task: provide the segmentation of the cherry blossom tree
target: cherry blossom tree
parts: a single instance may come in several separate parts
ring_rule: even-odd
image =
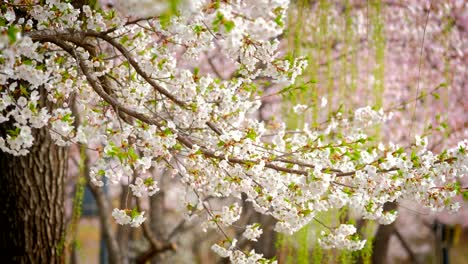
[[[304,122],[320,123],[336,110],[344,114],[358,106],[368,104],[380,106],[394,113],[392,121],[380,126],[375,133],[385,141],[398,142],[403,145],[412,143],[412,135],[424,133],[432,138],[429,149],[438,151],[466,138],[466,113],[463,99],[466,92],[466,29],[467,5],[462,1],[396,1],[386,0],[364,1],[357,0],[343,1],[305,1],[296,2],[290,21],[288,42],[296,54],[308,54],[310,63],[304,77],[315,82],[291,96],[296,103],[314,102],[304,113],[303,118],[292,120],[291,125],[300,124]],[[432,221],[438,214],[433,214],[409,201],[400,200],[403,213],[398,224],[382,225],[375,230],[374,223],[363,224],[366,220],[358,220],[359,229],[371,240],[374,262],[381,263],[387,259],[387,249],[391,248],[391,257],[412,258],[433,256],[431,229],[412,228]],[[450,217],[450,223],[463,223],[463,212]],[[327,99],[329,112],[320,107],[320,99]],[[283,248],[285,252],[289,252],[297,242],[293,241]],[[356,258],[358,254],[341,253],[351,258]],[[386,209],[391,210],[398,204],[392,203]],[[466,207],[466,203],[461,202],[461,208]],[[347,212],[345,208],[336,214]],[[327,220],[335,222],[338,217]],[[466,185],[462,178],[460,185]],[[414,219],[408,225],[408,218]],[[299,233],[297,239],[304,237]],[[415,241],[427,241],[422,244]]]
[[[225,238],[212,246],[213,251],[235,263],[276,262],[253,250],[243,251],[237,246],[239,239],[258,240],[263,228],[257,223],[247,223],[241,236],[235,237],[226,231],[240,219],[243,197],[258,212],[276,219],[275,231],[292,234],[313,220],[321,223],[316,214],[346,206],[364,218],[388,225],[395,220],[398,211],[383,211],[383,204],[409,198],[435,211],[444,209],[457,210],[457,203],[451,199],[466,190],[456,181],[467,173],[466,140],[436,155],[427,149],[428,139],[418,135],[409,147],[377,142],[367,134],[368,128],[391,120],[391,113],[369,107],[357,108],[352,116],[332,116],[321,130],[306,124],[291,131],[284,123],[267,124],[253,117],[263,101],[260,92],[266,81],[293,91],[296,79],[308,64],[306,58],[286,56],[280,52],[278,39],[284,29],[289,1],[280,0],[210,1],[171,1],[123,18],[114,10],[95,10],[87,5],[53,1],[9,1],[1,4],[0,34],[0,132],[0,163],[5,171],[0,178],[3,198],[2,210],[9,215],[3,220],[12,230],[1,234],[2,247],[13,249],[9,260],[59,262],[62,255],[64,237],[62,181],[66,168],[66,149],[72,145],[78,145],[97,155],[99,159],[90,167],[89,178],[98,193],[105,177],[110,185],[126,180],[137,207],[113,208],[112,216],[117,224],[142,228],[154,251],[174,249],[172,244],[151,234],[140,199],[157,193],[161,187],[149,171],[161,169],[185,187],[180,203],[188,220],[200,219],[202,229],[216,229]],[[360,250],[364,244],[353,225],[328,226],[318,240],[322,247]],[[200,71],[199,59],[216,48],[234,67],[232,77],[225,79]],[[111,262],[120,263],[124,260],[113,239],[107,239],[108,247],[112,249]],[[299,116],[308,106],[295,106],[294,110]],[[110,226],[108,214],[102,222]]]

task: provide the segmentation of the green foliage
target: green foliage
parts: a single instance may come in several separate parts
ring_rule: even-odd
[[[212,23],[214,32],[218,32],[220,30],[220,26],[223,25],[226,31],[226,32],[230,32],[235,27],[235,23],[233,21],[229,20],[227,20],[221,12],[218,12],[215,19]]]
[[[10,137],[15,138],[20,134],[21,130],[21,128],[17,127],[13,130],[7,130],[7,133]]]
[[[17,41],[17,35],[20,31],[20,29],[14,25],[10,25],[7,30],[7,35],[11,45],[13,43]]]
[[[140,213],[136,207],[135,208],[134,207],[130,213],[130,217],[133,219],[138,216],[140,215]]]
[[[385,87],[384,70],[386,40],[383,13],[385,6],[381,0],[371,0],[368,4],[369,33],[368,38],[369,56],[358,58],[362,43],[358,33],[357,18],[352,8],[352,1],[348,0],[343,1],[343,19],[336,18],[330,15],[335,4],[331,1],[323,0],[316,1],[298,0],[292,8],[296,9],[289,17],[288,45],[293,50],[288,54],[293,56],[308,55],[308,66],[304,73],[296,83],[281,90],[285,104],[285,112],[291,111],[291,105],[304,104],[310,107],[307,111],[300,115],[287,115],[286,124],[292,128],[299,127],[306,122],[311,123],[313,127],[318,127],[325,117],[327,121],[341,114],[352,114],[351,110],[355,107],[354,102],[347,99],[356,92],[358,84],[358,59],[370,65],[368,84],[371,102],[367,104],[374,104],[376,109],[380,109],[383,105],[383,95]],[[362,250],[356,252],[321,249],[316,240],[306,236],[303,228],[293,236],[282,236],[281,241],[277,241],[277,245],[281,244],[280,250],[282,255],[287,254],[282,260],[288,263],[354,263],[360,260],[370,264],[372,252],[372,238],[374,226],[370,224],[365,224],[356,237],[362,237],[368,241]],[[327,226],[336,226],[340,223],[354,223],[356,219],[351,218],[347,207],[333,212],[320,213],[317,217]],[[358,149],[368,145],[368,142],[380,138],[380,128],[375,126],[375,134],[366,141],[349,143]],[[319,233],[324,227],[320,225],[308,225],[308,234]],[[361,151],[353,151],[343,154],[349,156],[353,161],[361,158]],[[328,109],[320,108],[320,101],[324,96],[328,101]],[[341,43],[338,49],[340,57],[336,57],[336,42]],[[338,140],[345,132],[339,130],[336,135]],[[345,187],[344,191],[352,195],[352,189]],[[307,16],[311,12],[315,13],[313,17]],[[415,157],[412,162],[419,162]],[[308,180],[313,180],[312,174]],[[372,205],[368,205],[370,211]],[[331,146],[330,151],[334,150]]]
[[[374,53],[375,62],[373,74],[374,74],[374,82],[373,87],[376,107],[378,108],[382,107],[383,103],[384,82],[385,64],[385,45],[384,24],[382,16],[382,5],[381,0],[374,0],[370,2],[371,9],[370,22],[373,28],[372,31],[372,39],[375,55]]]
[[[322,263],[323,257],[323,251],[318,242],[315,242],[312,253],[312,264],[318,264]]]
[[[299,243],[297,253],[297,262],[295,263],[302,264],[306,264],[308,263],[309,255],[309,245],[308,241],[309,233],[309,225],[307,225],[297,232],[296,237],[297,237],[296,241]]]
[[[464,191],[462,191],[462,195],[464,200],[467,201],[468,201],[468,190]]]
[[[283,246],[285,242],[285,235],[281,233],[278,233],[276,237],[275,243],[275,247],[277,251],[280,251]]]
[[[170,23],[171,18],[178,15],[178,7],[180,3],[180,0],[168,0],[168,8],[164,13],[160,15],[160,21],[162,28],[167,28],[167,27]]]
[[[372,256],[373,248],[372,246],[373,242],[373,238],[367,238],[366,244],[365,244],[364,248],[360,251],[359,251],[361,259],[363,264],[371,264],[372,262]]]
[[[354,256],[352,252],[347,250],[342,250],[339,255],[338,257],[339,261],[339,263],[346,264],[348,264],[355,263]]]
[[[76,238],[77,236],[78,224],[81,216],[82,210],[82,206],[84,195],[85,188],[86,184],[86,175],[87,171],[86,168],[87,164],[87,160],[86,147],[80,145],[80,147],[79,177],[75,186],[75,193],[73,201],[73,207],[71,219],[70,224],[67,230],[60,241],[57,250],[57,254],[59,255],[63,254],[63,249],[70,249],[73,247],[77,247],[80,245]]]

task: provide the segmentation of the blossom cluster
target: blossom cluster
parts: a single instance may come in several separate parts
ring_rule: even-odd
[[[229,258],[231,262],[236,263],[269,263],[274,264],[279,263],[275,260],[270,260],[263,258],[262,254],[255,253],[255,250],[253,249],[249,252],[244,252],[236,248],[237,241],[238,240],[235,239],[231,240],[225,241],[221,244],[228,244],[224,245],[214,244],[212,245],[211,249],[220,256],[224,258]]]
[[[246,238],[252,241],[257,241],[257,238],[260,237],[263,232],[260,228],[260,224],[250,224],[252,225],[247,225],[243,234],[242,235]]]
[[[322,231],[322,236],[319,240],[320,245],[325,249],[335,248],[340,248],[349,250],[353,251],[358,250],[363,248],[365,244],[365,240],[360,240],[356,234],[356,226],[343,224],[336,228],[333,232],[329,233]]]
[[[304,58],[284,58],[278,50],[278,37],[283,31],[288,1],[277,0],[219,1],[193,1],[171,16],[158,16],[133,20],[120,18],[116,13],[83,7],[82,11],[65,2],[48,0],[46,4],[6,8],[0,29],[0,76],[0,124],[12,126],[8,133],[0,138],[0,149],[15,155],[26,155],[34,140],[33,129],[46,127],[57,144],[64,146],[77,143],[85,144],[98,153],[99,158],[90,170],[91,182],[101,187],[106,177],[112,185],[126,179],[134,196],[139,198],[159,191],[158,182],[151,177],[150,170],[165,168],[185,186],[188,192],[195,192],[205,220],[203,227],[222,230],[235,224],[241,217],[240,195],[245,195],[256,211],[277,219],[275,231],[292,234],[316,218],[318,213],[341,208],[346,206],[365,218],[388,224],[395,220],[396,212],[383,212],[383,204],[402,199],[412,199],[437,211],[452,205],[451,199],[462,192],[457,180],[468,173],[467,141],[438,155],[428,151],[425,139],[418,138],[416,144],[407,149],[391,143],[376,145],[366,133],[367,128],[388,121],[392,115],[367,107],[357,109],[351,118],[333,117],[324,130],[311,129],[308,124],[294,131],[288,130],[285,124],[267,124],[250,117],[262,104],[257,89],[262,86],[262,79],[281,85],[291,85],[307,64]],[[227,79],[187,66],[214,49],[220,51],[235,67],[234,77]],[[358,250],[363,244],[349,225],[342,225],[321,237],[322,246]],[[255,263],[262,259],[261,254],[237,250],[235,238],[228,238],[229,245],[213,245],[214,251],[236,263]],[[115,208],[112,215],[120,225],[140,226],[145,219],[144,212]],[[243,235],[254,242],[262,233],[261,226],[255,224],[247,226]],[[221,206],[213,207],[205,201],[209,198],[219,198]],[[18,8],[27,13],[29,19],[16,18],[15,12]],[[294,109],[299,113],[309,106],[303,105]],[[186,194],[186,205],[194,204]]]
[[[122,225],[126,225],[128,224],[133,227],[137,227],[141,225],[146,219],[144,216],[145,212],[141,212],[141,213],[135,210],[120,210],[117,208],[115,208],[112,213],[112,215],[118,224]]]

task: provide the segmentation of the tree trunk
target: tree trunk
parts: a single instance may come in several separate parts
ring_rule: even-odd
[[[155,194],[149,198],[150,204],[150,223],[151,230],[158,239],[166,238],[169,234],[168,229],[169,228],[165,220],[165,217],[168,217],[164,204],[165,200],[165,191],[170,184],[169,182],[171,178],[169,174],[170,174],[170,170],[162,170],[164,171],[153,170],[153,176],[159,176],[159,180],[160,190]],[[151,264],[155,264],[164,262],[164,258],[161,254],[157,254],[151,259]]]
[[[9,263],[61,263],[64,258],[64,244],[65,240],[64,225],[64,195],[63,184],[67,169],[67,148],[59,147],[53,143],[46,128],[34,130],[35,142],[28,155],[18,157],[0,151],[0,209],[2,213],[0,220],[2,231],[0,235],[0,248],[2,252],[2,261]],[[0,128],[0,132],[5,129],[5,123]]]
[[[255,217],[254,215],[255,222],[260,223],[263,230],[263,234],[258,238],[258,242],[256,243],[254,248],[257,253],[261,253],[267,258],[271,258],[275,256],[277,252],[275,244],[276,242],[276,232],[274,231],[274,227],[277,221],[272,217],[267,215],[263,215],[255,211]]]
[[[375,238],[373,242],[373,246],[372,263],[379,264],[383,264],[387,263],[387,254],[389,246],[390,239],[395,229],[395,225],[396,221],[388,225],[379,225],[379,226],[375,235]],[[389,202],[384,205],[384,211],[396,210],[399,205],[395,202]]]

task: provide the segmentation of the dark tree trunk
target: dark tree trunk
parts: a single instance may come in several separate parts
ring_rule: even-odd
[[[265,215],[255,212],[254,221],[261,224],[262,230],[263,228],[263,233],[260,237],[256,243],[254,248],[256,252],[261,253],[267,258],[271,258],[275,256],[277,252],[275,244],[276,242],[276,232],[274,231],[274,227],[276,223],[276,220],[270,216]]]
[[[129,250],[128,245],[129,247],[131,229],[132,228],[127,225],[118,225],[117,228],[116,239],[122,256],[128,256],[129,254]],[[127,195],[126,195],[128,191],[131,191],[128,185],[122,184],[121,183],[122,192],[120,196],[120,204],[119,208],[126,208],[126,199]],[[122,263],[127,264],[128,262],[128,258],[124,258]],[[131,205],[130,208],[132,208]]]
[[[165,215],[164,204],[165,194],[164,190],[161,184],[161,190],[150,198],[150,209],[151,207],[150,216],[150,221],[151,219],[150,226],[152,231],[156,237],[160,239],[167,236],[163,230],[167,230],[166,225],[163,218],[166,214]],[[163,257],[159,254],[152,258],[151,264],[155,264],[163,262]]]
[[[2,253],[2,261],[6,263],[61,263],[64,258],[63,246],[65,241],[64,224],[64,195],[63,184],[67,169],[67,149],[54,145],[46,128],[34,131],[35,142],[28,155],[18,157],[0,151],[0,209],[2,213],[1,220],[0,249]],[[0,130],[4,130],[6,126],[1,126]]]
[[[244,239],[243,238],[238,246],[243,249],[247,249],[254,248],[256,253],[261,253],[264,257],[268,258],[272,258],[276,256],[277,252],[276,245],[276,231],[275,233],[274,228],[276,221],[273,217],[259,213],[255,210],[250,202],[246,202],[247,195],[243,194],[242,197],[243,201],[243,210],[241,218],[241,225],[246,225],[255,223],[259,223],[263,231],[262,235],[258,239],[258,241],[254,243],[251,241]],[[242,234],[243,230],[238,230],[241,232],[236,235],[239,236]]]
[[[172,178],[168,175],[170,174],[170,170],[165,170],[161,172],[154,170],[152,175],[159,176],[159,180],[160,190],[155,194],[149,198],[150,204],[150,226],[152,231],[157,238],[160,239],[168,237],[169,233],[168,231],[169,227],[165,221],[165,217],[167,217],[167,214],[164,203],[165,201],[165,191],[170,184],[168,181]],[[157,254],[151,259],[151,264],[156,264],[164,262],[164,255]]]
[[[389,246],[390,239],[395,229],[395,225],[396,221],[388,225],[379,225],[379,226],[375,235],[375,238],[373,242],[373,246],[372,263],[379,264],[383,264],[387,263],[387,254]],[[396,202],[389,202],[384,205],[384,211],[396,210],[398,205]]]

